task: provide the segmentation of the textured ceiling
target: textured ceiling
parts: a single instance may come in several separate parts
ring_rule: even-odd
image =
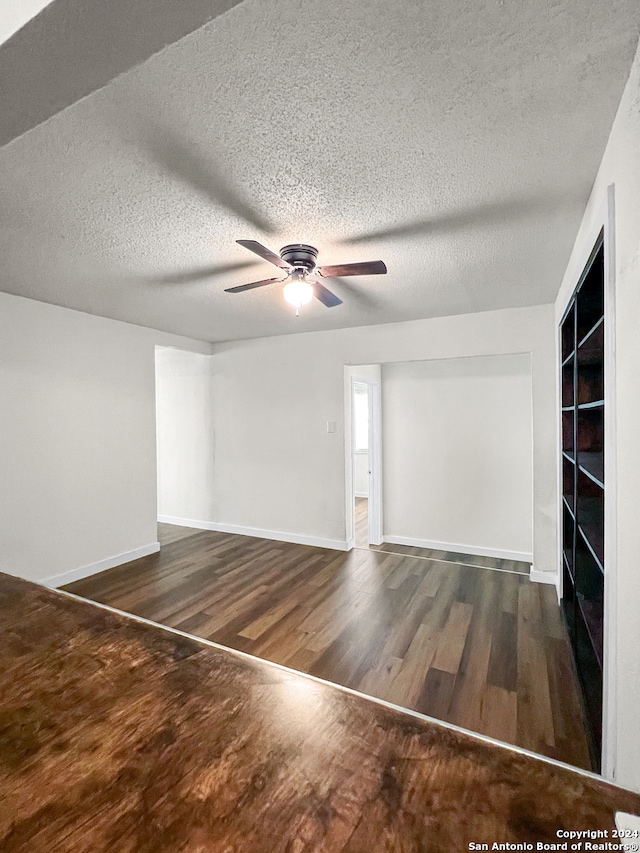
[[[9,38],[22,27],[32,18],[40,12],[52,0],[20,0],[20,2],[4,3],[0,9],[0,44]]]
[[[628,73],[640,25],[637,0],[539,0],[535,3],[458,0],[395,3],[334,0],[246,0],[0,148],[0,290],[144,325],[214,341],[396,321],[549,302],[555,298]],[[345,304],[329,310],[314,300],[296,320],[277,286],[231,295],[223,289],[279,273],[233,242],[239,238],[259,240],[277,251],[288,242],[309,242],[319,248],[321,264],[383,258],[389,275],[329,282]]]

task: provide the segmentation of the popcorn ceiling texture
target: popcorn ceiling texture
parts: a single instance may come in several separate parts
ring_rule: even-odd
[[[0,251],[3,257],[0,290],[201,339],[215,341],[423,318],[553,302],[557,293],[629,71],[640,23],[637,0],[541,0],[534,4],[458,0],[398,3],[331,0],[245,0],[129,71],[131,55],[111,82],[0,149]],[[288,242],[309,242],[319,248],[321,264],[383,258],[389,275],[331,282],[344,304],[330,311],[315,301],[296,319],[280,295],[281,285],[230,296],[223,288],[279,274],[233,242],[239,238],[257,239],[276,250]],[[51,40],[56,38],[56,0],[50,7]],[[153,20],[153,0],[147,0],[148,26]]]
[[[20,0],[20,8],[0,9],[0,42],[8,41],[0,47],[0,80],[4,81],[0,94],[0,148],[82,98],[104,86],[117,76],[142,63],[152,55],[233,7],[242,0],[193,0],[177,3],[172,0],[113,0],[100,3],[89,3],[85,0]],[[17,25],[21,28],[11,39],[7,37]]]

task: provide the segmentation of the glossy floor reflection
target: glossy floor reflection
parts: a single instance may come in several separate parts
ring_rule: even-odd
[[[219,533],[161,526],[162,552],[70,585],[69,589],[86,597],[360,691],[382,699],[587,769],[590,760],[578,689],[567,641],[553,587],[532,583],[522,574],[367,550],[344,552]]]
[[[388,708],[362,697],[278,668],[269,663],[181,636],[14,578],[0,574],[0,849],[5,853],[163,853],[217,851],[252,853],[352,853],[394,851],[421,853],[468,850],[470,843],[554,843],[560,827],[613,830],[616,810],[640,814],[640,796],[619,790],[585,775]]]

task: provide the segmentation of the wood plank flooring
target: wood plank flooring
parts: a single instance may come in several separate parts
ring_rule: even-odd
[[[357,548],[366,548],[387,553],[392,553],[475,566],[513,572],[529,576],[530,564],[520,561],[466,554],[462,553],[385,543],[378,546],[369,544],[368,527],[368,499],[357,497],[355,501],[355,544]]]
[[[354,539],[356,548],[369,548],[368,516],[368,498],[356,497],[354,511]]]
[[[200,528],[193,528],[167,524],[158,524],[158,540],[162,546],[172,543],[191,536],[200,532]]]
[[[539,844],[555,850],[558,830],[576,829],[612,834],[616,810],[640,815],[640,796],[571,770],[401,712],[262,661],[178,635],[0,573],[0,849],[5,853],[319,853],[454,853],[484,844],[532,849]],[[427,682],[444,706],[455,691],[451,672],[431,669]],[[471,602],[457,600],[445,622],[450,639],[460,639]],[[492,687],[487,713],[495,719],[508,711],[507,689]],[[454,668],[459,646],[441,651],[440,666]],[[176,553],[188,539],[173,542]]]
[[[160,526],[161,552],[72,584],[66,588],[78,594],[397,704],[584,768],[591,767],[580,699],[569,648],[553,587],[532,583],[522,575],[363,549],[344,552],[207,531],[176,538],[175,530]]]

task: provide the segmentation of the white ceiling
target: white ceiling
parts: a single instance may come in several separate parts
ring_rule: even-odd
[[[555,298],[627,76],[640,27],[638,0],[589,0],[381,2],[358,0],[247,0],[0,148],[0,290],[211,341],[405,320],[544,303]],[[235,244],[238,238],[257,239],[277,251],[288,242],[309,242],[319,248],[321,264],[383,258],[389,275],[326,282],[345,302],[330,310],[314,300],[296,319],[276,286],[229,295],[223,288],[279,274],[278,270]]]

